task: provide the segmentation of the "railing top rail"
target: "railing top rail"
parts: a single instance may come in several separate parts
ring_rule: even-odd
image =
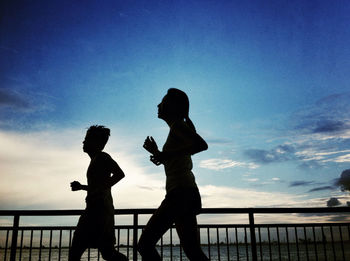
[[[257,224],[253,224],[257,228],[294,228],[315,227],[334,227],[349,226],[349,223],[345,222],[329,223],[319,223],[279,223]],[[76,229],[76,225],[72,225],[42,226],[33,225],[29,226],[28,225],[24,226],[19,226],[17,230],[23,231],[31,230],[35,231],[40,230],[46,231],[44,230],[72,230]],[[198,224],[198,228],[249,228],[250,224],[245,224],[240,223],[236,224]],[[132,224],[128,225],[114,225],[115,229],[133,229],[135,226]],[[0,231],[13,230],[13,226],[6,225],[8,226],[0,226]],[[137,225],[137,229],[141,229],[147,226],[144,224],[142,225]],[[174,224],[171,228],[177,228]]]
[[[337,207],[331,208],[325,207],[323,208],[202,208],[201,214],[262,214],[274,214],[297,213],[350,213],[350,207]],[[13,216],[17,215],[22,216],[60,216],[81,215],[84,210],[78,210],[73,210],[0,210],[0,216]],[[156,210],[150,208],[145,208],[141,209],[116,209],[114,214],[121,215],[147,214],[151,214]]]

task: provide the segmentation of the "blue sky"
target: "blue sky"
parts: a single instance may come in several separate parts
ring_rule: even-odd
[[[112,136],[106,149],[120,164],[126,173],[126,178],[113,189],[117,207],[156,207],[162,198],[165,179],[162,168],[152,166],[142,146],[145,136],[152,135],[160,145],[166,140],[167,130],[165,123],[157,119],[156,107],[169,87],[181,88],[188,94],[191,104],[190,115],[200,134],[209,142],[209,150],[193,157],[195,175],[202,194],[204,207],[325,206],[331,197],[338,198],[343,206],[350,200],[348,193],[333,184],[343,171],[350,168],[350,110],[348,104],[350,97],[350,18],[350,4],[346,1],[182,1],[83,1],[36,1],[7,1],[3,3],[0,24],[0,134],[1,208],[83,208],[84,195],[69,192],[69,182],[75,179],[84,181],[88,159],[80,149],[86,128],[92,124],[103,124],[111,128]]]

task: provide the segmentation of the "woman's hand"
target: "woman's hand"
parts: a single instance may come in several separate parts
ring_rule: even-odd
[[[152,136],[147,136],[147,138],[145,140],[143,147],[150,153],[154,155],[161,153],[159,152],[158,147]]]
[[[82,188],[83,186],[77,181],[73,181],[75,182],[71,182],[70,187],[71,185],[71,190],[74,191],[78,191],[84,189]]]
[[[150,156],[150,161],[154,163],[154,164],[158,166],[164,163],[165,157],[165,153],[163,152],[158,152],[157,154],[153,155]]]

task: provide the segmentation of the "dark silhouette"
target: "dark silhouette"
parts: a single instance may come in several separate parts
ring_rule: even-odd
[[[87,131],[86,136],[83,142],[83,151],[90,155],[91,161],[87,171],[87,185],[82,185],[77,181],[71,182],[71,187],[72,191],[87,190],[86,204],[86,208],[79,220],[76,231],[74,233],[72,244],[69,255],[69,261],[74,261],[79,260],[84,252],[88,248],[98,248],[105,260],[121,261],[128,260],[124,255],[116,251],[114,247],[115,242],[114,219],[114,210],[113,201],[111,193],[111,187],[124,178],[124,173],[117,163],[112,159],[110,155],[102,151],[110,135],[110,130],[103,126],[93,125]]]
[[[192,171],[192,164],[191,155],[202,151],[208,148],[207,143],[197,134],[194,126],[188,115],[189,111],[189,101],[187,95],[182,91],[171,87],[158,106],[158,118],[162,119],[168,124],[170,131],[162,151],[159,151],[156,143],[152,137],[147,137],[143,146],[147,151],[151,153],[150,160],[156,165],[164,164],[166,177],[166,196],[160,206],[149,220],[142,234],[138,243],[138,250],[145,261],[153,261],[162,260],[155,247],[157,242],[166,231],[175,223],[176,229],[185,253],[190,260],[195,261],[209,260],[205,255],[201,249],[196,216],[200,213],[201,207],[201,198]]]

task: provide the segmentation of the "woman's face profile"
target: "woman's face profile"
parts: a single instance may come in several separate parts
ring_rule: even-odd
[[[166,109],[165,111],[166,103],[166,95],[165,95],[160,103],[159,103],[157,107],[158,107],[158,118],[163,119],[165,119],[167,115],[166,114]]]

